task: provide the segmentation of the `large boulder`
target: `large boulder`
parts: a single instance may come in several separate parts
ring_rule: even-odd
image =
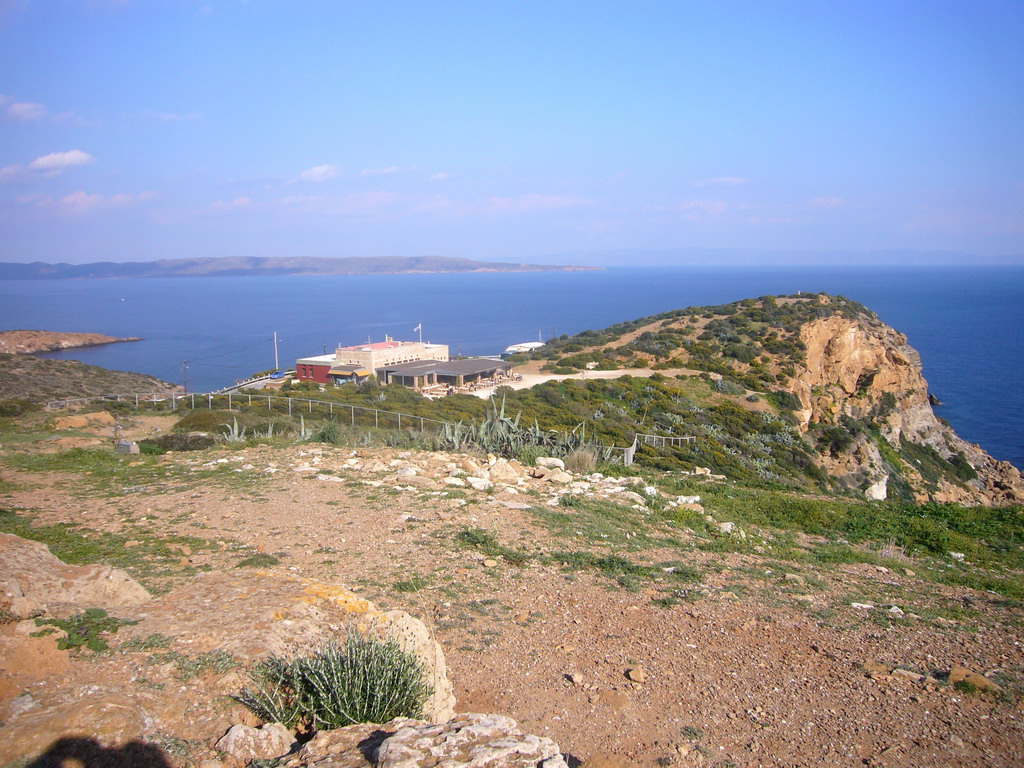
[[[445,723],[437,724],[411,724],[402,728],[384,740],[377,752],[377,768],[508,768],[567,768],[567,764],[561,754],[558,745],[549,738],[522,733],[513,719],[498,715],[476,714],[462,714]]]
[[[292,733],[281,723],[269,723],[256,728],[242,724],[234,725],[216,744],[217,749],[234,758],[245,761],[274,759],[286,755],[290,752],[295,739]]]
[[[93,657],[89,664],[75,663],[36,681],[24,680],[9,690],[0,688],[0,753],[8,762],[35,758],[63,737],[87,738],[104,749],[117,749],[126,743],[158,738],[205,742],[212,757],[214,744],[239,722],[254,724],[251,714],[239,705],[224,707],[248,683],[244,670],[271,654],[284,657],[312,653],[330,641],[343,642],[349,632],[394,641],[421,660],[434,693],[426,703],[424,718],[443,723],[453,716],[455,702],[442,649],[422,622],[401,611],[383,611],[343,587],[270,571],[234,570],[202,574],[178,589],[127,610],[118,610],[116,616],[138,621],[108,638],[118,652]],[[47,653],[67,655],[56,650],[52,637],[31,637],[32,622],[9,626],[1,641],[20,644],[17,649],[0,643],[0,650],[6,657],[24,645],[47,644]],[[25,634],[14,637],[10,627],[27,625]],[[148,646],[155,638],[162,639],[157,647]]]
[[[59,616],[71,614],[84,608],[103,608],[108,610],[139,605],[151,599],[150,594],[124,571],[103,565],[78,566],[65,564],[50,553],[47,545],[8,534],[0,534],[0,609],[5,610],[17,617],[24,618],[46,613]]]
[[[443,652],[424,624],[403,611],[380,611],[369,601],[338,585],[326,584],[292,575],[269,571],[241,570],[234,572],[201,574],[183,587],[148,604],[139,625],[122,632],[130,636],[145,637],[154,632],[169,636],[189,636],[192,653],[224,651],[246,664],[269,655],[288,657],[309,653],[332,641],[343,642],[349,631],[380,639],[396,641],[402,649],[420,658],[427,672],[427,683],[434,689],[423,716],[437,723],[453,716],[455,702]]]

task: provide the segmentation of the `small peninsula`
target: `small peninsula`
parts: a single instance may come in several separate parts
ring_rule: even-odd
[[[570,265],[544,265],[504,262],[493,262],[435,256],[418,257],[246,257],[195,258],[132,262],[99,262],[80,264],[34,262],[30,263],[0,262],[0,279],[148,278],[169,277],[244,277],[265,276],[442,273],[592,271],[601,269],[597,267]]]
[[[96,333],[57,332],[40,330],[0,330],[0,353],[17,354],[31,354],[115,343],[141,341],[140,337],[130,337],[118,338]]]

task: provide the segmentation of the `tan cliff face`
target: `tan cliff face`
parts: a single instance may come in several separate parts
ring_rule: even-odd
[[[801,431],[808,431],[816,425],[842,424],[844,416],[875,426],[888,445],[898,451],[903,442],[931,448],[945,460],[966,461],[979,476],[960,483],[943,478],[927,483],[922,470],[909,459],[901,460],[898,472],[920,502],[928,500],[988,504],[1024,502],[1024,484],[1018,471],[1006,462],[998,462],[979,447],[965,442],[935,416],[928,398],[928,385],[921,372],[920,354],[907,344],[907,337],[872,316],[863,315],[854,320],[836,315],[804,324],[799,336],[806,347],[806,361],[787,387],[800,399],[801,407],[796,413]],[[886,486],[892,467],[886,467],[879,446],[869,434],[861,434],[840,455],[824,454],[821,466],[846,487],[866,488],[868,497],[883,497],[876,488]]]

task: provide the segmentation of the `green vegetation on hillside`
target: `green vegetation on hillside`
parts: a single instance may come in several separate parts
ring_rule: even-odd
[[[845,298],[797,295],[785,297],[769,296],[722,305],[675,310],[611,326],[601,331],[588,331],[551,340],[539,350],[515,356],[515,360],[547,360],[550,370],[569,372],[585,369],[593,362],[598,371],[643,365],[661,369],[685,367],[728,376],[748,389],[759,391],[770,391],[792,374],[792,367],[803,362],[804,347],[799,338],[799,330],[806,322],[835,315],[851,318],[875,315],[860,304]]]
[[[173,385],[148,375],[107,369],[82,363],[77,361],[40,358],[28,355],[0,353],[0,401],[23,399],[39,404],[50,399],[87,397],[102,394],[167,392],[174,389]]]

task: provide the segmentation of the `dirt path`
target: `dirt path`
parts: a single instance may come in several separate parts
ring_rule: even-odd
[[[516,390],[527,389],[549,381],[576,380],[580,381],[593,380],[610,380],[628,376],[647,379],[657,373],[671,377],[701,375],[701,371],[684,368],[676,368],[657,371],[649,368],[633,368],[610,370],[589,370],[569,375],[541,373],[542,363],[534,361],[515,369],[523,380],[508,382],[501,385]],[[486,399],[494,395],[496,386],[472,392],[475,396]],[[719,378],[720,374],[711,374],[715,378]]]

